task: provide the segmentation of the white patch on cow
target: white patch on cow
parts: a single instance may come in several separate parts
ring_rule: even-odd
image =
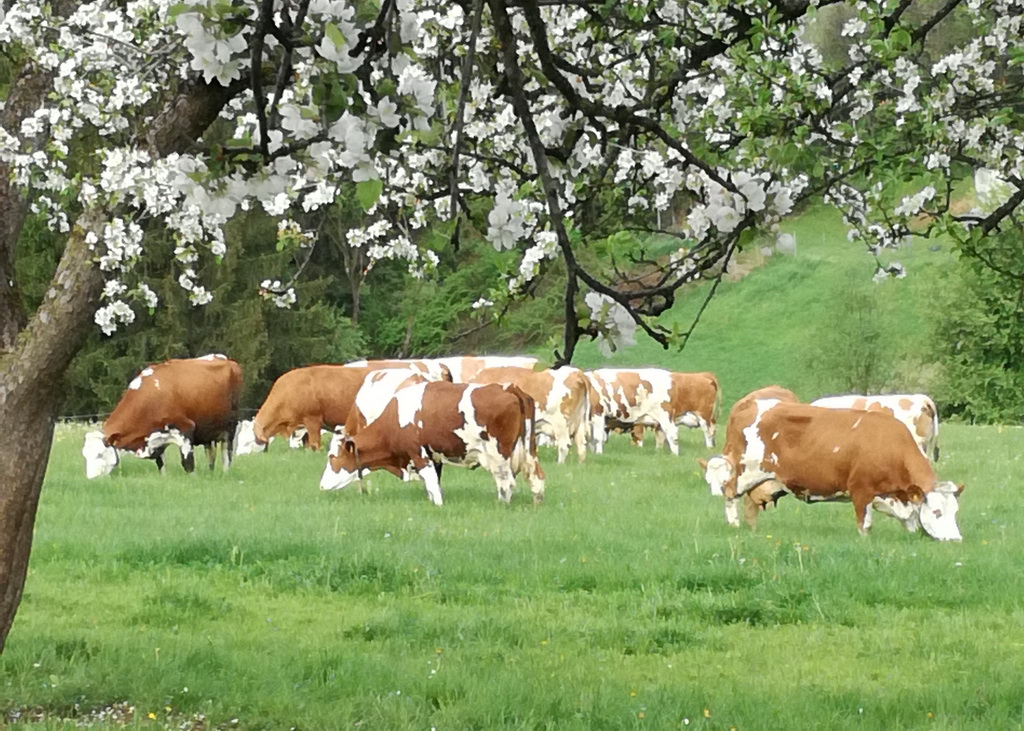
[[[366,378],[356,395],[354,405],[368,425],[376,420],[399,391],[424,383],[434,377],[413,369],[398,368],[381,370],[372,373]],[[400,413],[399,418],[401,424],[404,413]]]
[[[719,496],[723,495],[724,486],[731,478],[733,474],[733,470],[731,462],[723,455],[716,455],[708,458],[705,473],[705,479],[710,489],[711,495],[715,496]]]
[[[89,480],[108,475],[118,463],[118,457],[115,448],[105,445],[103,433],[99,431],[91,431],[86,434],[82,450],[82,454],[86,463],[86,475]]]
[[[760,423],[765,413],[781,402],[777,399],[756,399],[757,413],[752,423],[742,430],[746,443],[742,456],[742,469],[737,480],[737,497],[744,494],[767,480],[776,478],[773,473],[762,468],[762,463],[768,461],[777,464],[778,460],[775,453],[767,454],[766,446],[760,437],[759,429]]]
[[[777,431],[772,434],[772,438],[773,440],[777,439],[780,433]]]
[[[339,426],[335,430],[330,443],[328,451],[328,457],[338,457],[340,453],[341,443],[345,436],[344,428]]]
[[[437,506],[443,506],[443,499],[439,484],[439,480],[436,469],[433,463],[429,463],[417,472],[423,481],[425,489],[431,502]]]
[[[839,445],[835,445],[832,451],[833,453],[837,453],[839,452],[841,447]]]
[[[415,424],[417,415],[422,408],[426,383],[420,383],[398,391],[394,396],[398,405],[398,427],[403,428]]]
[[[152,367],[147,367],[141,371],[140,376],[145,377],[147,377],[153,375],[154,371]]]
[[[250,419],[241,421],[236,428],[234,439],[234,455],[247,455],[266,450],[267,446],[266,444],[261,445],[257,442],[254,429],[254,421]]]
[[[191,441],[175,428],[164,431],[154,431],[147,436],[146,445],[141,449],[136,451],[136,455],[142,458],[152,458],[158,450],[172,444],[177,446],[183,459],[193,452],[193,446]]]
[[[227,357],[222,354],[216,353],[214,354],[209,354],[196,358],[199,360],[209,361],[216,360],[227,360]]]
[[[961,541],[962,537],[956,519],[958,508],[958,489],[954,483],[944,482],[937,485],[935,489],[925,495],[925,499],[920,507],[920,522],[925,531],[934,539],[940,540]]]
[[[142,384],[142,380],[141,376],[136,376],[129,384],[128,388],[132,390],[137,390],[141,388]]]

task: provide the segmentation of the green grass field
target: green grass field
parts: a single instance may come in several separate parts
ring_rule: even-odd
[[[963,543],[938,544],[879,515],[870,538],[859,537],[849,504],[804,505],[792,500],[763,515],[757,532],[725,526],[720,499],[710,497],[693,458],[708,454],[698,433],[684,430],[681,457],[630,446],[625,436],[613,437],[607,453],[557,466],[550,448],[541,451],[548,478],[547,501],[535,510],[523,484],[509,507],[498,503],[489,474],[450,468],[444,472],[445,507],[432,507],[420,488],[385,475],[372,476],[367,491],[318,492],[323,455],[290,451],[276,443],[269,454],[239,458],[230,473],[185,475],[174,459],[161,479],[152,463],[128,458],[110,477],[87,482],[79,453],[83,429],[60,428],[42,496],[27,592],[0,665],[0,706],[7,716],[46,715],[46,728],[69,728],[118,702],[135,708],[125,723],[140,728],[341,729],[861,728],[1000,729],[1024,727],[1024,693],[1018,673],[1024,645],[1022,429],[945,425],[940,477],[969,483],[959,511]]]

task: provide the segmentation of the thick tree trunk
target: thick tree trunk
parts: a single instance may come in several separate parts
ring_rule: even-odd
[[[93,254],[83,239],[89,230],[102,231],[103,217],[94,212],[82,216],[68,240],[64,255],[43,302],[13,350],[3,360],[3,372],[0,376],[0,423],[4,437],[0,444],[0,653],[3,648],[22,594],[29,559],[35,515],[52,439],[54,419],[63,399],[63,374],[91,331],[91,322],[103,285],[102,274],[92,261]]]

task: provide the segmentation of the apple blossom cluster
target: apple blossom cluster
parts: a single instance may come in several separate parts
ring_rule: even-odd
[[[619,349],[635,344],[635,331],[637,327],[635,320],[624,307],[609,296],[595,292],[589,292],[584,299],[586,305],[590,310],[590,319],[598,330],[597,346],[602,355],[609,356]]]

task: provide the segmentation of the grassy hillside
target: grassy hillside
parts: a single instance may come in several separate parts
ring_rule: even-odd
[[[811,209],[782,228],[796,235],[798,252],[790,257],[777,254],[739,281],[722,283],[684,351],[665,350],[641,333],[637,333],[638,344],[605,358],[592,342],[581,343],[575,363],[583,368],[653,365],[684,371],[711,370],[720,377],[726,405],[761,385],[777,383],[795,391],[802,398],[811,399],[831,389],[829,375],[816,366],[822,332],[829,327],[831,317],[851,306],[851,293],[863,293],[875,299],[886,335],[901,359],[917,357],[927,361],[930,304],[943,267],[952,261],[948,244],[932,252],[933,242],[916,241],[891,257],[907,266],[908,277],[876,284],[870,281],[875,269],[873,258],[859,245],[849,243],[836,209],[820,206]],[[666,323],[688,328],[711,283],[703,283],[690,289],[672,311],[663,316]],[[901,382],[892,384],[895,389],[913,386],[915,366],[910,364]]]

